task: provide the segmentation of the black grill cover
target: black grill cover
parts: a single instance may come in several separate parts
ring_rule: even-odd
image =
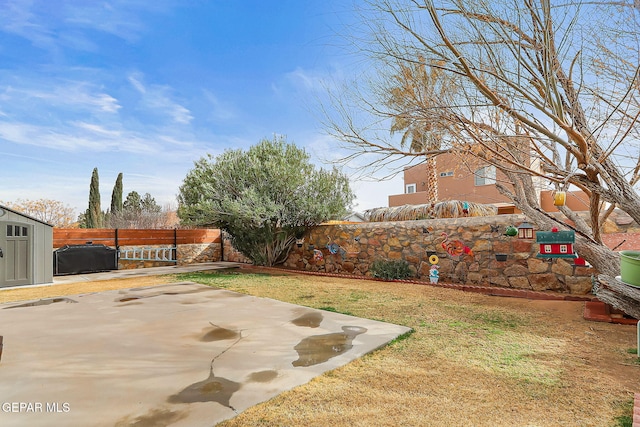
[[[83,245],[67,245],[54,251],[53,264],[54,262],[54,275],[64,275],[117,270],[118,266],[117,250],[101,244],[85,244]]]

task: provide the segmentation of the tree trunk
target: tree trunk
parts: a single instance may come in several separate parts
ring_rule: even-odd
[[[601,244],[594,242],[576,234],[576,243],[575,247],[578,254],[596,268],[598,273],[615,277],[620,274],[620,254]]]
[[[598,299],[612,306],[637,319],[640,319],[640,288],[635,287],[625,284],[614,277],[606,275],[599,275],[595,293]]]
[[[427,203],[434,203],[438,202],[438,174],[436,161],[436,157],[429,157],[426,163],[427,185]]]

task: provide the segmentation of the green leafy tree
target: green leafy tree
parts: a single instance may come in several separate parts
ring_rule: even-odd
[[[145,193],[140,202],[141,211],[145,214],[159,214],[162,210],[161,206],[158,205],[155,199],[149,193]]]
[[[89,200],[89,206],[85,216],[85,222],[86,228],[101,228],[103,224],[103,214],[101,210],[101,205],[99,187],[99,180],[98,169],[94,167],[92,174],[90,185]]]
[[[195,167],[187,175],[180,189],[178,214],[183,225],[216,226],[231,234],[233,246],[258,265],[276,265],[285,261],[296,239],[302,236],[306,229],[327,220],[337,218],[345,214],[354,197],[347,177],[335,168],[331,170],[317,169],[312,165],[306,152],[281,138],[266,139],[246,151],[229,149],[215,159],[210,155],[195,162]]]
[[[128,214],[134,215],[138,215],[142,212],[141,201],[141,197],[136,191],[132,191],[128,193],[126,198],[123,204],[123,210]]]
[[[139,194],[135,191],[130,191],[127,195],[125,200],[123,204],[122,219],[121,227],[126,228],[136,228],[136,221],[140,218],[142,211],[141,202],[141,198]]]
[[[167,213],[163,211],[162,207],[158,205],[153,197],[149,193],[145,193],[142,197],[135,190],[128,193],[123,205],[122,213],[119,228],[157,228],[165,226]]]

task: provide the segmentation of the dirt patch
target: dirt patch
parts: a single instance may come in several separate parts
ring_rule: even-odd
[[[46,298],[52,298],[61,296],[85,294],[110,290],[125,289],[129,288],[151,286],[166,283],[173,280],[162,276],[146,276],[133,278],[101,281],[81,282],[66,284],[62,284],[4,290],[0,290],[0,303],[19,301],[36,300]]]

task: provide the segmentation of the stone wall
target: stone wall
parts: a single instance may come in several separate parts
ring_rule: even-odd
[[[219,242],[211,243],[177,245],[177,255],[178,265],[190,264],[195,263],[214,262],[221,261],[221,246]]]
[[[369,265],[377,259],[407,261],[418,279],[428,280],[430,264],[429,256],[434,253],[439,257],[440,281],[544,291],[553,291],[583,295],[591,292],[593,268],[573,265],[573,260],[554,259],[550,260],[535,258],[539,248],[534,239],[527,240],[504,236],[505,228],[510,225],[517,226],[527,219],[522,215],[502,215],[491,217],[483,217],[320,226],[310,232],[301,247],[295,247],[283,267],[308,271],[370,276]],[[447,233],[449,241],[460,240],[473,251],[473,256],[468,255],[452,256],[443,247],[443,232]],[[506,254],[506,261],[496,261],[496,253]],[[330,251],[331,243],[336,243],[340,247],[335,254]],[[314,258],[314,248],[322,252],[322,259]]]
[[[251,264],[253,262],[250,260],[235,248],[231,243],[231,236],[227,233],[223,231],[221,235],[223,247],[223,261]]]
[[[192,244],[182,244],[177,246],[177,262],[163,261],[119,260],[118,269],[127,269],[144,268],[176,265],[183,265],[195,263],[216,262],[221,260],[221,246],[219,242],[210,242],[212,243]],[[127,246],[120,246],[121,251],[135,248],[140,249],[144,248],[167,247],[165,246],[147,246],[143,247]]]

